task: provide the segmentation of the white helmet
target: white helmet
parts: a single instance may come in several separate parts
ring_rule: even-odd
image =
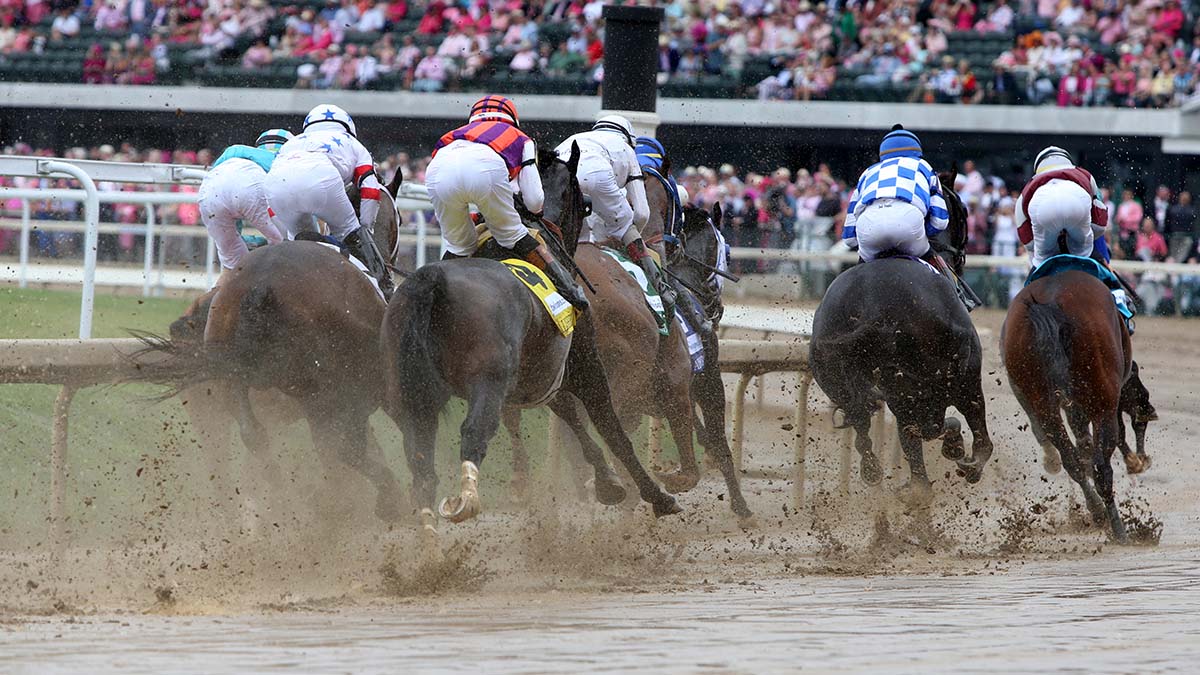
[[[1040,152],[1035,160],[1035,175],[1050,170],[1066,168],[1072,168],[1075,166],[1071,155],[1065,150],[1056,146],[1048,146]]]
[[[635,134],[632,125],[628,119],[620,115],[612,114],[600,117],[592,127],[593,130],[602,130],[618,132],[624,135],[628,144],[633,147],[635,143]]]
[[[326,123],[339,125],[352,136],[356,136],[356,126],[351,116],[341,108],[335,105],[323,104],[312,109],[305,118],[303,127],[305,131],[312,125]]]

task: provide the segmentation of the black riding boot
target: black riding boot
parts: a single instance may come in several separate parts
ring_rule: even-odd
[[[665,276],[647,250],[643,241],[640,237],[626,245],[626,251],[630,258],[640,266],[647,278],[662,300],[666,320],[669,324],[674,314],[677,298],[676,291],[666,281]]]
[[[706,317],[691,293],[679,280],[668,276],[667,280],[676,292],[679,300],[677,307],[686,320],[697,333],[703,336],[712,333],[713,329],[712,322]]]
[[[969,313],[984,304],[962,278],[955,274],[946,262],[931,248],[923,255],[919,257],[934,266],[937,270],[951,281],[960,300]]]
[[[441,261],[446,261],[460,259],[468,258],[470,256],[464,256],[452,253],[448,250],[442,253]]]
[[[386,299],[390,300],[394,287],[390,272],[384,262],[383,258],[369,234],[364,237],[364,230],[361,228],[349,234],[344,238],[343,243],[352,255],[364,264],[377,281],[380,289]]]
[[[537,267],[546,273],[560,295],[579,311],[586,311],[590,304],[583,290],[574,280],[573,276],[561,263],[557,261],[544,244],[540,244],[532,235],[527,235],[515,244],[512,248],[521,258]]]

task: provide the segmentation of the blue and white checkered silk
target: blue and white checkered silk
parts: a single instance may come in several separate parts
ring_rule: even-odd
[[[948,207],[942,196],[940,183],[929,164],[921,158],[909,157],[896,157],[881,161],[864,171],[851,197],[848,213],[858,216],[866,206],[879,199],[898,199],[915,205],[926,215],[926,233],[931,236],[947,227],[949,219]]]

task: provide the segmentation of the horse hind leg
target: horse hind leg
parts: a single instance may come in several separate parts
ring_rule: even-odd
[[[700,477],[700,470],[696,459],[693,441],[694,436],[693,417],[689,388],[685,385],[681,391],[667,392],[662,401],[662,411],[670,426],[672,437],[675,442],[679,456],[680,466],[677,471],[668,473],[659,473],[658,477],[668,491],[672,493],[688,492],[698,484]]]
[[[898,496],[905,504],[915,507],[926,507],[932,502],[932,488],[928,477],[923,454],[924,433],[920,424],[911,419],[906,419],[897,414],[897,423],[900,443],[910,470],[910,480],[898,490]]]
[[[1107,513],[1103,502],[1090,480],[1088,468],[1081,458],[1082,454],[1070,438],[1063,424],[1058,408],[1056,406],[1049,410],[1040,411],[1038,415],[1047,439],[1057,451],[1062,460],[1063,466],[1070,477],[1081,489],[1091,516],[1096,523],[1103,523]]]
[[[505,393],[508,389],[506,377],[485,377],[473,387],[468,402],[468,413],[461,427],[461,482],[459,496],[444,499],[439,506],[439,514],[452,522],[459,523],[475,517],[482,510],[478,489],[479,467],[486,455],[487,445],[499,428]]]
[[[1113,471],[1111,465],[1111,458],[1116,445],[1116,428],[1117,420],[1115,415],[1112,415],[1097,424],[1093,458],[1097,487],[1105,505],[1113,538],[1119,543],[1128,543],[1129,539],[1115,499]]]
[[[955,461],[957,465],[957,472],[969,483],[977,483],[981,480],[983,470],[993,454],[994,446],[988,431],[986,416],[986,406],[981,384],[977,384],[965,401],[960,401],[956,406],[966,419],[972,435],[972,452],[970,458],[963,458],[962,453],[963,443],[960,424],[957,419],[947,418],[945,422],[946,433],[943,437],[943,455]],[[953,457],[947,453],[947,442],[952,446],[957,445],[959,457]]]
[[[569,428],[579,443],[581,453],[586,461],[593,468],[595,493],[597,501],[608,506],[620,504],[626,499],[627,492],[619,477],[605,459],[602,450],[595,442],[587,431],[586,424],[580,415],[577,401],[573,397],[566,394],[560,394],[551,401],[549,407]]]
[[[512,450],[512,476],[510,482],[510,487],[514,501],[519,502],[524,502],[528,496],[529,476],[529,458],[521,428],[522,411],[518,408],[508,408],[503,411],[501,417],[502,423],[509,434]]]

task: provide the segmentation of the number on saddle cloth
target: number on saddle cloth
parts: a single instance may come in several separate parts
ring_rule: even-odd
[[[545,274],[530,263],[521,259],[509,258],[500,261],[512,274],[534,294],[549,314],[563,336],[568,337],[573,333],[578,313],[576,309],[561,296]]]

